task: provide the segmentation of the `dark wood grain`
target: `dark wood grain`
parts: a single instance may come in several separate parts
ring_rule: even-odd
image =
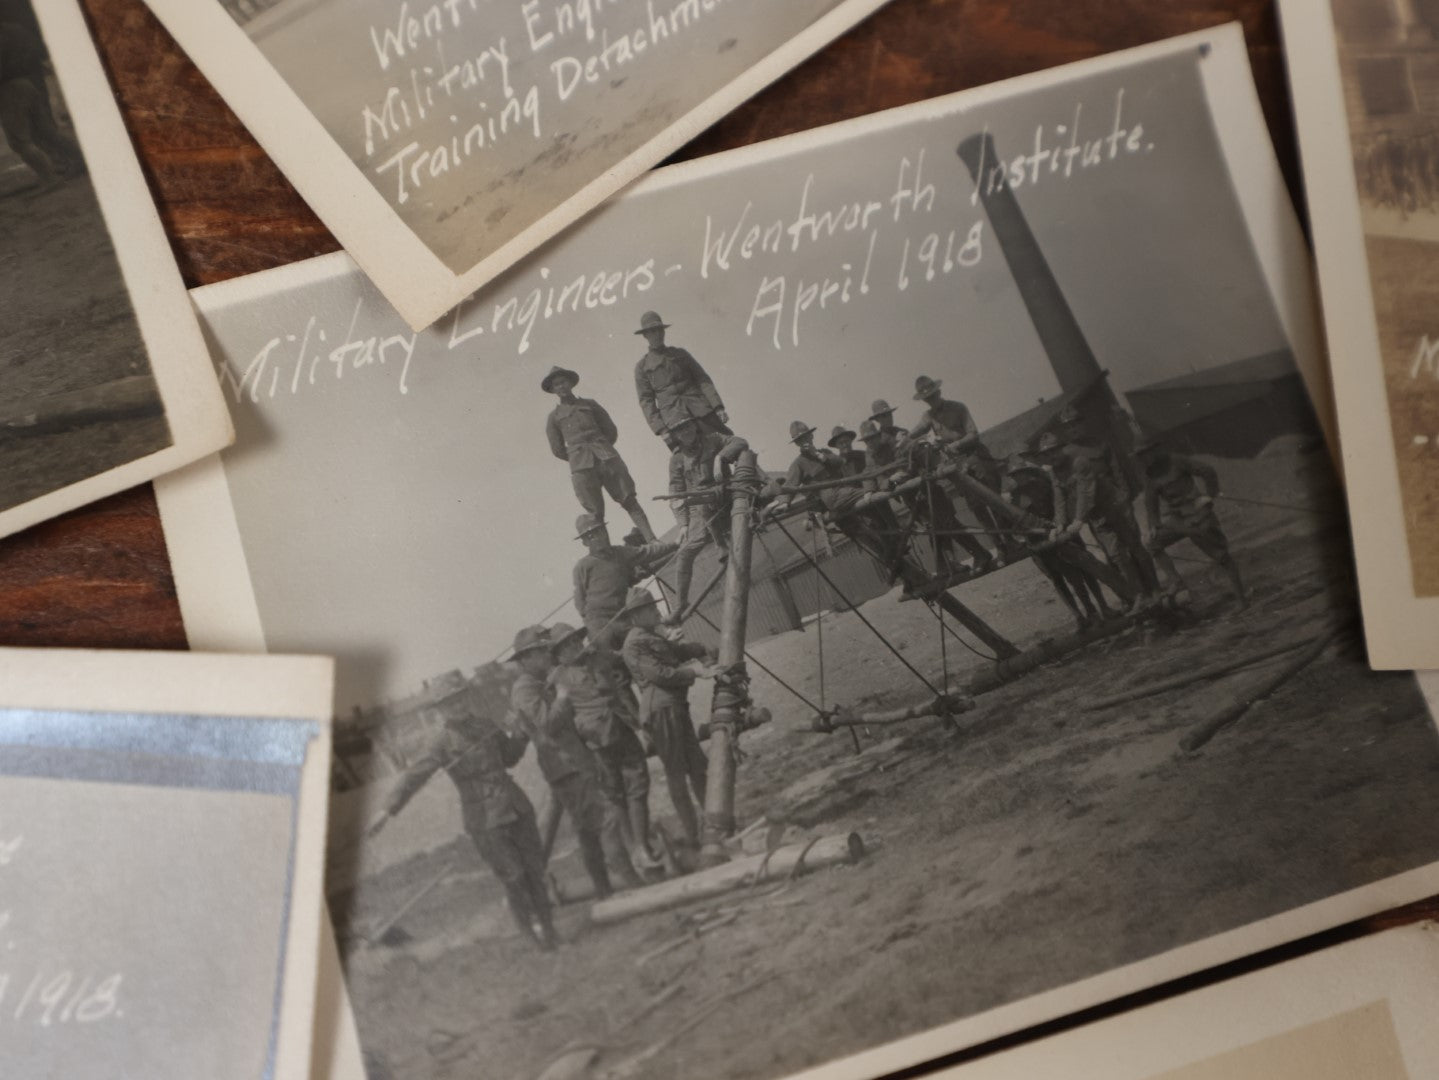
[[[674,157],[690,158],[1237,19],[1243,24],[1263,106],[1291,192],[1301,191],[1275,11],[1266,0],[894,0],[868,21],[712,127]],[[187,284],[210,283],[335,250],[337,243],[138,0],[83,0],[104,59]],[[183,648],[184,637],[153,496],[148,487],[114,497],[0,543],[0,645]],[[1439,914],[1438,897],[1083,1015],[1088,1019],[1320,946]]]

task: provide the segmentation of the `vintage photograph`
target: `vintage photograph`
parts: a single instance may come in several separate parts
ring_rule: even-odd
[[[142,1075],[155,1080],[301,1080],[308,1075],[320,925],[320,872],[330,740],[331,660],[314,658],[236,657],[2,649],[0,667],[0,877],[7,903],[0,921],[0,1005],[5,1008],[7,1074],[96,1080]]]
[[[7,330],[0,351],[0,534],[15,531],[48,516],[133,484],[225,445],[230,430],[213,376],[205,370],[198,329],[187,311],[178,321],[189,324],[188,354],[177,355],[173,342],[186,336],[180,328],[152,341],[142,329],[142,318],[173,317],[176,306],[184,313],[184,291],[173,267],[146,280],[168,280],[169,300],[139,313],[116,243],[147,232],[129,251],[131,274],[148,268],[157,252],[170,256],[108,91],[95,103],[96,59],[81,22],[75,37],[73,5],[54,4],[43,28],[29,0],[3,0],[0,9],[0,221],[8,242],[0,258],[0,306]],[[139,220],[111,230],[97,195],[97,178],[111,185],[105,196],[113,209],[129,211]],[[193,410],[177,421],[166,409],[179,392],[191,393]],[[88,106],[90,128],[82,140],[77,115]],[[65,49],[59,60],[50,46],[57,39]],[[132,178],[140,185],[141,205],[134,198]]]
[[[423,327],[704,129],[733,107],[880,6],[884,0],[656,0],[644,4],[563,0],[435,0],[146,0],[411,326]]]
[[[1321,368],[1302,240],[1268,146],[1238,27],[1229,26],[660,171],[424,332],[412,332],[343,254],[195,291],[240,436],[218,465],[160,486],[161,507],[192,645],[328,651],[340,658],[327,892],[360,1046],[334,1076],[421,1080],[467,1075],[768,1079],[806,1074],[869,1078],[1432,891],[1439,857],[1439,736],[1416,678],[1372,673],[1362,657],[1342,500],[1306,387]]]
[[[1291,2],[1285,6],[1285,29],[1304,163],[1346,452],[1353,459],[1360,488],[1351,496],[1371,658],[1380,667],[1439,666],[1439,549],[1432,538],[1439,519],[1439,331],[1432,323],[1432,288],[1439,260],[1439,11],[1411,0],[1330,0],[1326,3]]]
[[[1439,992],[1439,931],[1433,923],[1421,923],[1313,953],[969,1063],[933,1073],[934,1080],[1032,1080],[1037,1077],[1063,1077],[1067,1080],[1416,1080],[1439,1071],[1439,1033],[1433,1023],[1433,1000]]]

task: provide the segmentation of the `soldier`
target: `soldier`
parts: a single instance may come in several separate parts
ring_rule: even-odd
[[[578,836],[582,860],[601,900],[613,894],[606,854],[627,886],[641,883],[621,843],[617,815],[612,813],[600,789],[597,764],[575,729],[573,701],[560,698],[548,681],[555,664],[547,631],[541,626],[523,628],[514,639],[513,660],[521,671],[512,686],[507,727],[520,732],[534,743],[539,766],[557,804],[568,814]]]
[[[1152,440],[1139,447],[1138,451],[1145,478],[1144,499],[1148,532],[1145,545],[1170,581],[1169,594],[1176,597],[1188,589],[1165,549],[1180,540],[1188,539],[1225,571],[1241,607],[1247,607],[1248,599],[1239,569],[1229,550],[1227,538],[1214,508],[1214,500],[1221,494],[1217,471],[1207,464],[1167,450]]]
[[[882,564],[892,580],[898,574],[898,565],[906,550],[907,538],[890,505],[887,493],[880,491],[864,492],[859,485],[835,485],[809,495],[783,495],[771,505],[770,514],[778,515],[796,500],[823,507],[843,533]],[[798,447],[799,453],[791,465],[783,482],[784,486],[790,488],[843,479],[848,475],[837,455],[815,447],[813,437],[815,429],[802,421],[796,420],[790,424],[790,441]]]
[[[1083,527],[1088,523],[1109,560],[1141,603],[1147,605],[1157,598],[1152,563],[1145,552],[1125,496],[1093,454],[1065,443],[1053,432],[1045,432],[1038,443],[1037,458],[1053,471],[1064,495],[1063,513],[1056,513],[1054,539],[1078,538]]]
[[[719,547],[722,560],[728,557],[730,517],[728,500],[724,497],[723,486],[728,479],[730,467],[748,447],[747,441],[737,436],[705,430],[699,421],[687,416],[680,418],[670,432],[676,446],[669,464],[669,492],[676,496],[713,489],[716,497],[707,501],[675,502],[677,521],[685,528],[684,537],[676,557],[676,585],[675,616],[681,617],[688,603],[694,564],[700,552],[712,540]]]
[[[665,774],[666,782],[677,817],[690,844],[697,848],[700,841],[700,822],[696,804],[702,809],[705,802],[707,759],[699,743],[689,711],[688,688],[699,678],[714,678],[718,670],[700,661],[708,654],[699,644],[671,640],[658,632],[660,618],[655,597],[646,589],[634,588],[627,599],[624,612],[631,625],[622,649],[622,657],[640,693],[640,722],[652,740]]]
[[[998,493],[1001,483],[1000,469],[981,439],[977,426],[967,406],[960,402],[943,398],[941,393],[942,381],[921,375],[916,379],[914,399],[924,403],[926,411],[920,422],[909,431],[909,437],[916,440],[930,434],[941,444],[967,477]],[[965,502],[981,529],[991,531],[997,551],[1006,559],[1017,557],[1020,553],[989,504],[961,491]]]
[[[45,67],[49,57],[42,40],[21,22],[0,21],[0,126],[12,150],[36,173],[41,194],[59,186],[61,174],[78,174],[84,171],[83,158],[77,146],[59,130],[51,105]]]
[[[645,337],[650,348],[635,367],[635,381],[639,404],[653,432],[664,439],[671,450],[678,448],[672,432],[683,418],[695,419],[703,431],[729,435],[728,416],[714,383],[692,355],[685,349],[665,345],[665,332],[669,327],[655,311],[642,314],[640,329],[634,332]]]
[[[853,447],[857,434],[841,425],[836,425],[827,444],[838,456],[847,475],[858,475],[866,471],[866,455],[864,451]]]
[[[922,528],[932,532],[936,550],[936,558],[952,568],[963,565],[962,560],[951,562],[951,552],[960,547],[973,558],[976,572],[983,572],[995,566],[994,556],[965,530],[956,513],[951,498],[938,481],[926,480],[918,490],[910,490],[900,497],[915,522]],[[891,467],[895,470],[890,476],[865,480],[865,489],[872,491],[884,491],[909,478],[914,471],[915,455],[924,452],[919,443],[899,441],[894,428],[884,429],[872,418],[861,425],[860,436],[866,447],[865,472]],[[920,466],[932,466],[939,463],[922,459]]]
[[[1106,602],[1099,582],[1084,570],[1067,562],[1052,549],[1032,551],[1047,540],[1047,533],[1040,532],[1026,545],[1031,549],[1033,561],[1050,581],[1082,630],[1114,614]],[[1020,456],[1008,468],[1002,484],[1002,494],[1011,504],[1041,520],[1052,523],[1064,512],[1064,496],[1054,472],[1043,465]],[[1082,541],[1074,537],[1064,542],[1082,549]]]
[[[1073,405],[1066,405],[1059,414],[1057,432],[1065,447],[1065,452],[1073,458],[1085,458],[1115,494],[1108,514],[1115,525],[1101,541],[1111,562],[1124,574],[1132,589],[1141,595],[1157,596],[1160,585],[1152,556],[1146,548],[1133,510],[1133,491],[1115,456],[1115,448],[1109,443],[1096,441],[1090,435],[1080,412]]]
[[[541,382],[542,390],[556,395],[560,400],[547,418],[546,433],[554,457],[569,463],[573,488],[583,510],[603,522],[605,514],[604,495],[606,491],[627,513],[647,543],[656,538],[637,496],[635,484],[623,460],[616,451],[617,429],[606,410],[593,400],[578,397],[573,393],[579,377],[574,371],[554,366]]]
[[[506,891],[510,912],[523,934],[546,951],[554,950],[556,938],[545,879],[545,858],[532,804],[507,772],[523,757],[528,740],[522,735],[508,733],[472,707],[472,689],[456,671],[446,677],[433,708],[440,713],[444,725],[427,751],[402,777],[365,833],[372,839],[440,769],[447,772],[458,794],[464,828],[484,862],[490,867]]]
[[[589,514],[581,514],[576,521],[577,539],[584,543],[589,552],[576,563],[573,572],[574,600],[577,611],[588,631],[592,646],[618,651],[627,629],[619,618],[628,591],[638,576],[647,575],[658,564],[677,550],[678,545],[672,542],[656,541],[638,546],[613,546],[604,522]]]
[[[630,854],[650,866],[658,862],[649,846],[649,774],[645,750],[636,733],[638,718],[635,700],[630,691],[628,675],[618,654],[585,648],[585,627],[573,628],[559,622],[549,629],[557,666],[549,677],[559,700],[567,698],[573,708],[575,729],[596,758],[605,794],[620,813],[620,827]]]
[[[871,415],[867,418],[876,424],[881,432],[892,437],[895,443],[902,444],[908,440],[908,430],[894,423],[894,409],[885,399],[875,399],[871,406]]]

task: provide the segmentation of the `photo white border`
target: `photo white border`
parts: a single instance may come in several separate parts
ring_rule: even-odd
[[[519,233],[460,274],[450,270],[408,226],[217,0],[144,0],[319,217],[413,330],[423,329],[750,98],[879,9],[888,0],[845,0]]]
[[[1413,1080],[1439,1075],[1439,1023],[1435,1023],[1435,1002],[1439,1000],[1439,923],[1425,922],[1380,933],[1256,971],[982,1059],[935,1072],[931,1080],[1033,1080],[1044,1076],[1073,1080],[1145,1080],[1218,1057],[1382,1001],[1387,1004],[1404,1063]],[[1273,1080],[1307,1080],[1308,1074],[1286,1072]]]
[[[1200,68],[1212,110],[1228,123],[1218,128],[1261,267],[1330,443],[1335,442],[1316,300],[1307,274],[1296,280],[1292,268],[1310,266],[1308,251],[1282,179],[1248,65],[1241,25],[1233,23],[913,104],[658,170],[617,198],[624,199],[760,161],[775,160],[838,143],[909,120],[949,117],[993,102],[1209,45],[1212,51]],[[1439,863],[1433,863],[1134,963],[799,1073],[791,1080],[868,1080],[1345,923],[1439,893]],[[256,647],[264,642],[219,457],[156,484],[186,629],[193,647]],[[335,953],[328,954],[333,961],[321,970],[322,1019],[335,1034],[335,1042],[316,1046],[315,1076],[321,1080],[364,1080],[358,1036]],[[195,290],[196,304],[225,306],[359,270],[345,253],[337,253]],[[1431,714],[1439,716],[1439,674],[1420,681]]]
[[[317,1014],[316,1001],[322,955],[333,952],[332,936],[324,911],[323,873],[330,777],[333,698],[333,660],[323,657],[247,656],[147,651],[0,648],[0,707],[120,713],[171,714],[245,718],[266,717],[311,721],[321,733],[308,747],[296,800],[294,857],[274,1080],[305,1080],[309,1076]]]
[[[89,177],[114,249],[165,411],[172,441],[170,446],[96,474],[0,512],[0,538],[186,465],[229,445],[235,436],[208,353],[159,217],[77,0],[45,0],[33,4],[89,171]]]
[[[1332,373],[1338,407],[1342,455],[1357,565],[1366,642],[1372,667],[1390,670],[1439,668],[1439,597],[1416,597],[1387,393],[1334,27],[1328,0],[1280,0],[1280,12],[1329,348],[1336,359]]]

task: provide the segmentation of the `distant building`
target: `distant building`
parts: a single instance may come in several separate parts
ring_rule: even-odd
[[[1289,434],[1315,435],[1317,431],[1315,417],[1299,372],[1288,349],[1226,364],[1128,391],[1125,397],[1144,437],[1161,439],[1174,450],[1227,457],[1253,457],[1276,437]]]

